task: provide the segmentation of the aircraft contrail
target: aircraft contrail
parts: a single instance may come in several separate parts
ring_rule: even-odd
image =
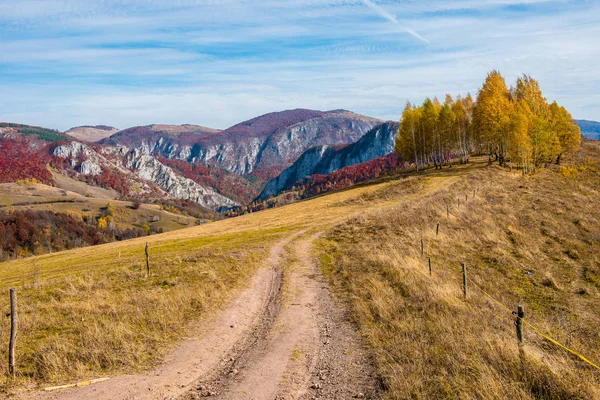
[[[411,35],[416,38],[424,42],[425,43],[430,44],[429,40],[428,40],[413,30],[407,27],[401,25],[395,16],[391,14],[378,5],[374,3],[370,0],[361,0],[364,4],[376,12],[383,17],[397,25],[397,26]]]

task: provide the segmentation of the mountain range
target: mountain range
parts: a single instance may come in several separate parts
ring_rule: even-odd
[[[289,189],[298,181],[315,174],[326,175],[345,167],[366,162],[381,157],[385,156],[394,151],[394,146],[399,124],[394,122],[386,122],[373,128],[357,141],[349,145],[320,145],[309,149],[302,154],[294,164],[284,170],[277,177],[270,179],[258,198],[263,200],[276,195],[285,190]]]
[[[582,135],[591,139],[600,140],[600,122],[587,120],[576,120],[576,122],[580,128]]]
[[[100,141],[100,144],[125,146],[129,148],[138,148],[151,155],[195,163],[201,163],[207,166],[223,169],[239,175],[251,175],[271,177],[285,168],[310,147],[318,145],[329,145],[351,143],[359,139],[362,135],[382,121],[343,110],[336,110],[324,112],[304,109],[297,109],[263,115],[221,131],[200,126],[188,125],[179,126],[155,125],[125,129]]]
[[[381,125],[384,121],[343,110],[321,111],[298,109],[266,114],[221,130],[195,125],[169,125],[159,124],[133,127],[121,130],[106,125],[74,127],[64,132],[43,128],[11,123],[0,123],[0,140],[5,143],[13,142],[11,149],[27,150],[25,154],[19,153],[18,158],[27,158],[30,165],[9,176],[25,179],[34,176],[47,183],[54,184],[52,176],[39,172],[45,163],[51,166],[55,171],[86,183],[116,190],[122,198],[169,198],[191,200],[210,210],[221,210],[249,203],[260,193],[266,181],[277,176],[301,157],[304,152],[315,146],[344,146],[354,143],[374,127]]]
[[[390,160],[388,155],[393,152],[398,123],[384,121],[344,110],[321,111],[302,109],[268,113],[222,130],[192,124],[178,125],[157,124],[127,128],[122,130],[106,125],[73,127],[65,132],[13,123],[0,123],[0,141],[15,153],[11,156],[7,150],[5,159],[26,158],[16,172],[14,164],[0,166],[0,182],[36,177],[49,184],[55,184],[51,174],[44,172],[48,164],[57,172],[88,184],[116,190],[121,198],[151,199],[156,198],[190,200],[209,210],[225,210],[276,196],[313,176],[327,175],[340,170],[346,171],[336,177],[351,175],[360,169],[347,169],[358,164],[369,163],[365,168],[383,171],[402,160]],[[596,140],[600,135],[600,122],[577,120],[583,134]]]

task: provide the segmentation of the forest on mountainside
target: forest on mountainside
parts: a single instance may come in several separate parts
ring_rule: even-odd
[[[389,155],[359,164],[348,166],[335,171],[329,174],[318,174],[312,175],[298,181],[291,189],[281,193],[278,196],[264,200],[256,200],[246,206],[242,206],[225,212],[226,216],[230,217],[258,211],[279,206],[303,199],[345,188],[360,183],[375,179],[403,167],[406,164],[398,154],[392,153]]]
[[[46,253],[111,242],[117,240],[125,240],[159,232],[154,226],[150,226],[145,229],[137,227],[128,229],[118,229],[112,221],[110,202],[103,215],[93,217],[75,212],[64,213],[40,210],[33,210],[5,212],[0,212],[0,262],[10,259]]]
[[[469,95],[453,99],[451,95],[447,95],[443,104],[436,99],[426,98],[421,107],[407,102],[402,115],[396,146],[397,153],[414,163],[417,169],[430,165],[440,168],[454,158],[459,158],[461,163],[467,162],[470,153],[487,154],[500,164],[521,168],[525,174],[550,162],[559,164],[563,155],[577,151],[581,140],[580,130],[569,112],[555,101],[551,103],[544,97],[538,81],[527,75],[518,78],[514,86],[509,88],[500,72],[494,70],[489,73],[475,100]]]
[[[165,165],[173,169],[184,177],[192,180],[201,185],[210,187],[219,193],[227,197],[242,203],[248,203],[258,195],[260,184],[253,183],[243,177],[225,170],[207,166],[197,163],[191,163],[184,161],[173,159],[169,159],[161,157],[157,159]]]
[[[30,150],[25,139],[4,138],[0,142],[0,183],[15,182],[20,180],[33,179],[43,183],[51,185],[53,181],[52,173],[48,170],[47,165],[50,161],[50,157],[44,152]]]
[[[12,123],[6,123],[2,122],[4,123],[0,123],[0,128],[12,128],[16,130],[16,132],[24,136],[30,136],[37,139],[47,142],[57,142],[66,140],[70,139],[67,136],[58,131],[41,127],[32,126],[20,124]]]

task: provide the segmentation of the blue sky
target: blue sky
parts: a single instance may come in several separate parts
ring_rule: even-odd
[[[107,124],[122,128],[153,123],[193,123],[221,129],[266,112],[292,108],[333,109],[342,108],[384,119],[398,119],[406,99],[419,103],[427,96],[476,92],[489,69],[499,69],[510,83],[525,72],[539,80],[546,96],[566,106],[576,118],[600,119],[600,1],[482,0],[170,0],[0,0],[0,121],[20,122],[64,130],[80,124]]]

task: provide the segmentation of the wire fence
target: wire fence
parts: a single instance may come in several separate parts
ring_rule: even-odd
[[[537,334],[543,338],[573,355],[585,363],[600,371],[600,366],[589,358],[563,344],[549,335],[539,328],[521,316],[517,316],[517,321],[520,321],[532,329]],[[466,274],[466,266],[463,262],[462,266],[463,284],[463,291],[466,298],[467,290],[467,282],[471,284],[481,291],[488,298],[501,308],[507,311],[512,315],[517,314],[516,312],[494,297],[485,290],[471,278]],[[423,256],[425,255],[424,242],[421,238],[419,253]],[[435,236],[438,237],[440,226],[440,222],[437,222],[435,229]],[[431,257],[428,257],[428,262],[429,274],[432,275]],[[450,215],[450,209],[447,202],[446,209],[447,219]],[[458,207],[456,208],[460,208],[460,198],[457,199]],[[475,198],[477,190],[473,190],[473,198]],[[465,204],[468,200],[467,194],[465,197]]]

